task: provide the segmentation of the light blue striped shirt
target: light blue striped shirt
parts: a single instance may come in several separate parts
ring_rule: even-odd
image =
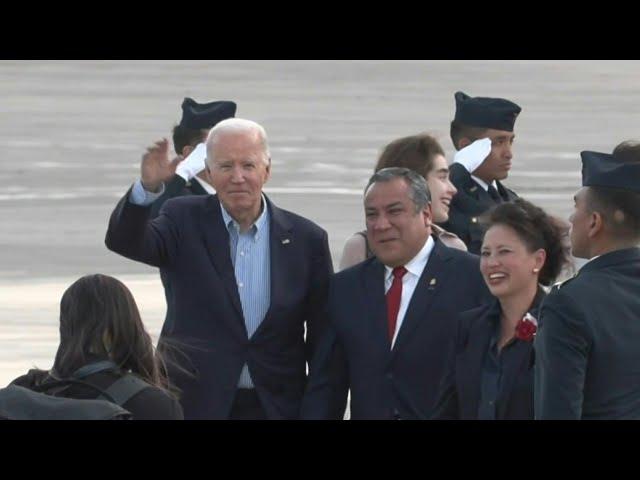
[[[270,246],[269,239],[270,235],[269,214],[266,201],[263,195],[262,202],[263,209],[260,216],[247,232],[241,234],[239,225],[220,204],[224,222],[229,233],[231,261],[233,265],[244,318],[249,339],[253,335],[264,318],[270,306]],[[253,388],[254,386],[248,370],[248,366],[244,364],[238,384],[239,388]]]
[[[269,214],[265,197],[261,199],[263,209],[260,216],[247,232],[241,234],[239,225],[220,204],[224,222],[229,234],[231,259],[234,269],[243,315],[249,339],[253,335],[264,318],[270,306],[270,246],[269,239],[270,235]],[[134,185],[129,200],[133,203],[139,205],[149,205],[159,197],[164,191],[164,184],[161,192],[153,193],[145,191],[139,179]],[[246,363],[242,369],[238,384],[240,388],[254,388]]]

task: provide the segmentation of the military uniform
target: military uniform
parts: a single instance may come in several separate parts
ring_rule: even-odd
[[[593,258],[583,266],[576,276],[554,287],[543,303],[536,340],[535,415],[537,419],[640,419],[640,248],[627,248],[612,251]],[[583,185],[620,188],[640,193],[640,161],[635,165],[617,163],[609,154],[598,154],[601,158],[587,155],[583,151]]]
[[[508,189],[498,181],[493,184],[482,186],[471,175],[483,162],[492,150],[488,149],[481,157],[472,160],[470,164],[454,162],[450,167],[450,179],[458,191],[451,203],[448,222],[439,225],[458,236],[467,246],[470,253],[479,254],[484,232],[478,222],[478,217],[497,204],[514,200],[517,196],[513,191]],[[480,97],[471,97],[461,92],[456,92],[454,96],[456,104],[456,111],[453,123],[462,126],[513,132],[515,121],[522,108],[507,99]]]
[[[502,202],[513,201],[518,195],[496,180],[498,199],[494,198],[480,185],[472,178],[470,174],[462,165],[455,163],[450,166],[450,179],[458,191],[451,202],[448,222],[441,225],[444,229],[457,235],[467,246],[471,253],[479,254],[484,232],[477,218],[494,206]]]

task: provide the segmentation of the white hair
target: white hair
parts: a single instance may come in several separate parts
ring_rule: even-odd
[[[208,152],[213,150],[213,146],[219,136],[225,133],[252,133],[256,134],[264,152],[264,159],[265,163],[269,164],[270,154],[267,136],[265,129],[261,125],[254,121],[240,118],[229,118],[218,123],[211,129],[207,137],[206,143]]]

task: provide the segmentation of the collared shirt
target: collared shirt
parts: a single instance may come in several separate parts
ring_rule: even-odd
[[[212,195],[216,194],[216,190],[207,182],[203,180],[197,176],[196,176],[191,179],[191,182],[195,181],[194,180],[198,182],[207,193]]]
[[[496,420],[498,396],[504,387],[502,382],[504,369],[505,365],[513,354],[515,350],[515,344],[521,341],[514,337],[499,351],[497,346],[500,334],[500,310],[498,306],[496,310],[497,316],[492,316],[492,333],[488,350],[485,355],[481,372],[480,395],[480,399],[478,407],[478,420]]]
[[[435,244],[432,237],[430,235],[422,248],[415,257],[404,266],[408,271],[402,278],[402,293],[399,311],[396,323],[396,327],[391,348],[394,346],[397,336],[402,324],[409,304],[418,282],[426,266]],[[385,295],[392,285],[393,277],[393,268],[385,265]]]
[[[503,383],[503,374],[505,370],[505,366],[519,358],[518,351],[523,348],[528,348],[528,342],[518,339],[515,336],[504,345],[502,349],[498,351],[498,343],[500,335],[500,326],[501,308],[500,303],[496,300],[489,317],[491,323],[492,333],[488,349],[484,358],[481,371],[480,394],[478,409],[478,420],[496,420],[498,403],[498,398],[505,387]],[[539,287],[528,312],[537,318],[539,314],[539,309],[545,294],[544,290]]]
[[[253,335],[263,320],[270,306],[271,282],[270,247],[269,239],[270,235],[269,213],[266,201],[263,195],[262,200],[262,212],[254,224],[244,233],[240,232],[240,226],[220,203],[223,220],[229,233],[231,259],[233,266],[247,332],[249,339]],[[244,388],[254,388],[247,364],[244,364],[237,387]]]
[[[486,182],[479,178],[471,174],[471,178],[486,191],[488,192],[489,186]],[[498,189],[497,184],[498,183],[494,180],[491,185],[497,190]]]

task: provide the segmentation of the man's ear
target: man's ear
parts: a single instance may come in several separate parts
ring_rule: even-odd
[[[599,234],[603,230],[604,226],[604,220],[600,212],[595,211],[590,214],[590,222],[588,230],[588,238],[592,238]]]

